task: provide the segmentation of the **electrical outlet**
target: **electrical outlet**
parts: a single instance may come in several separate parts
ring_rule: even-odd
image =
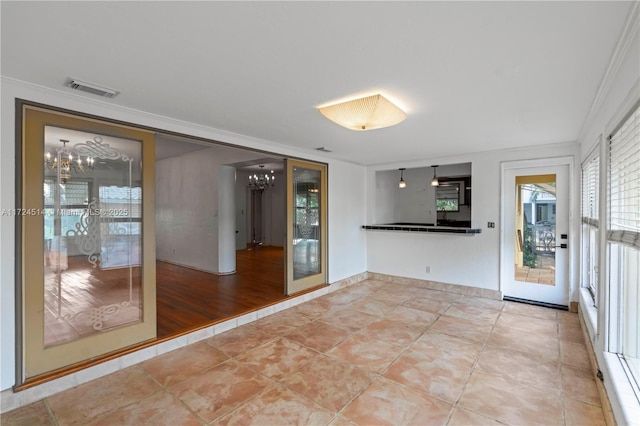
[[[488,228],[495,228],[495,222],[488,222]]]
[[[431,271],[430,270],[430,266],[426,266],[426,273],[430,273]]]

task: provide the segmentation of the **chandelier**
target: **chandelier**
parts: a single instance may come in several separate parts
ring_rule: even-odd
[[[249,175],[249,182],[248,187],[252,190],[258,190],[262,192],[270,186],[273,187],[275,183],[275,176],[273,171],[271,171],[271,174],[264,173],[260,173]],[[259,165],[262,172],[264,165]]]
[[[86,172],[89,169],[93,169],[94,165],[94,159],[87,156],[84,163],[80,155],[74,156],[74,151],[66,147],[66,145],[70,140],[59,139],[63,146],[61,149],[57,149],[55,154],[53,156],[49,151],[45,155],[45,167],[52,170],[59,170],[59,177],[62,183],[66,183],[71,177],[71,173],[72,169],[75,174]]]

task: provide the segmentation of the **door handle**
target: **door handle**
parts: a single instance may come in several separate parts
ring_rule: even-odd
[[[563,243],[559,245],[554,246],[557,248],[567,249],[568,248],[568,244],[564,243]]]

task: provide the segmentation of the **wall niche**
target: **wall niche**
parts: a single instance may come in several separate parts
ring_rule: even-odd
[[[399,188],[399,184],[401,173],[399,169],[376,171],[376,177],[374,223],[382,224],[432,226],[441,226],[463,228],[471,228],[472,183],[471,174],[471,162],[465,163],[438,165],[435,169],[435,173],[440,186],[431,186],[434,175],[434,167],[430,166],[407,168],[402,172],[403,178],[407,185],[403,188]]]

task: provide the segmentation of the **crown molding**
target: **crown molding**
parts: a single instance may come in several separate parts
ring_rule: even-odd
[[[588,113],[580,129],[577,140],[581,141],[585,138],[589,125],[593,119],[599,112],[605,99],[609,93],[610,89],[621,66],[640,30],[640,2],[634,1],[631,6],[627,19],[604,75],[599,85]]]

